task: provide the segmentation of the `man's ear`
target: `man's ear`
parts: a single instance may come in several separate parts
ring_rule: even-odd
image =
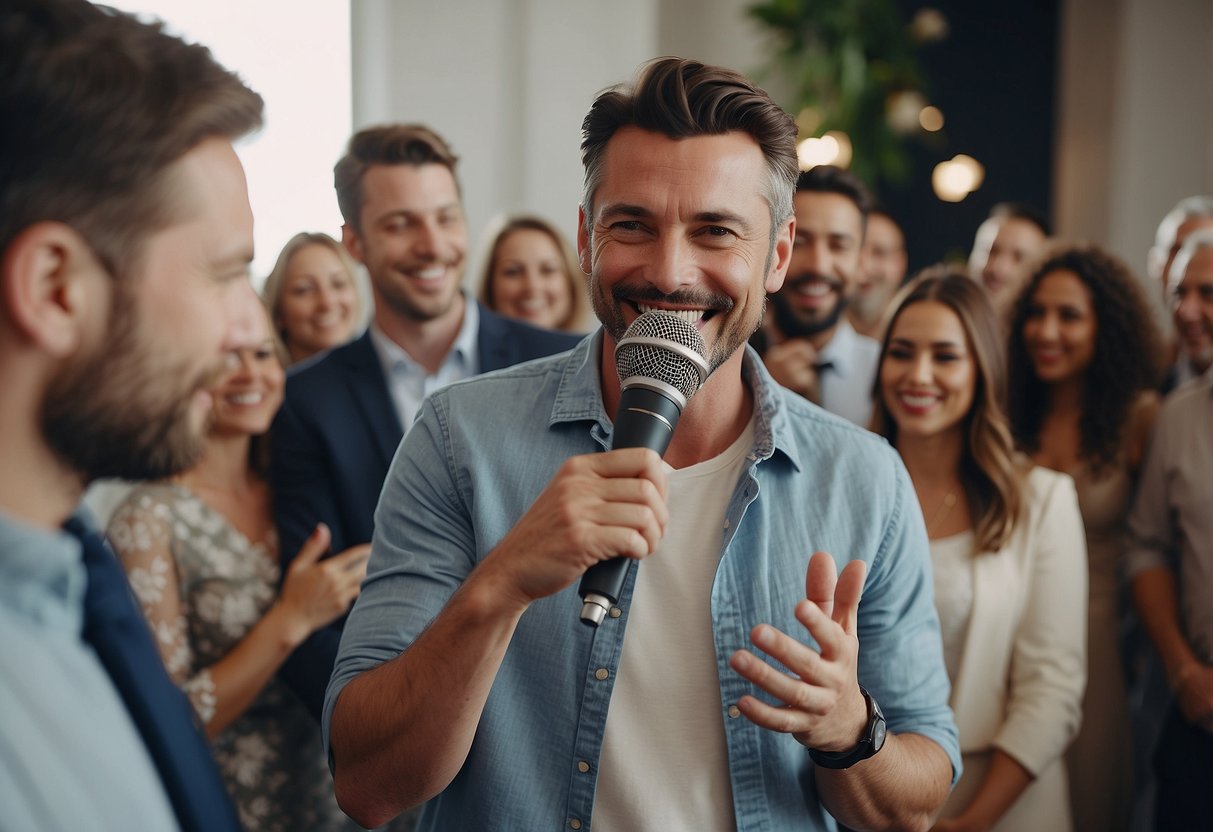
[[[358,232],[349,224],[347,223],[342,225],[342,245],[350,255],[358,262],[365,265],[362,240]]]
[[[584,274],[589,275],[592,268],[592,259],[589,233],[587,229],[587,222],[583,206],[578,207],[577,241],[578,261]]]
[[[777,231],[769,270],[764,282],[764,287],[768,295],[777,292],[782,286],[789,267],[793,244],[796,223],[794,215],[787,219]]]
[[[98,261],[91,248],[77,232],[65,224],[56,222],[40,222],[23,229],[11,242],[0,260],[0,277],[2,284],[3,312],[10,327],[23,339],[35,347],[56,357],[68,357],[77,351],[84,337],[87,321],[101,314],[107,316],[113,286],[105,294],[97,292],[100,282],[110,283],[112,279]],[[103,303],[107,308],[97,309]]]

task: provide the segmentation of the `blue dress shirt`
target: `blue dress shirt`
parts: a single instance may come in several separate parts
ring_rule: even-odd
[[[944,748],[958,777],[960,761],[933,600],[928,546],[917,501],[899,457],[883,440],[819,409],[775,384],[751,349],[744,370],[756,404],[754,448],[728,507],[720,535],[721,557],[710,599],[720,695],[737,829],[832,830],[836,826],[820,803],[807,750],[788,735],[763,730],[742,717],[735,704],[743,695],[761,693],[728,667],[730,654],[749,645],[750,628],[763,621],[812,644],[793,609],[804,596],[807,561],[816,550],[831,552],[841,566],[853,558],[867,561],[869,572],[859,613],[859,680],[882,705],[891,731],[923,734]],[[568,353],[453,385],[429,397],[394,460],[379,504],[368,579],[347,623],[325,704],[323,734],[327,741],[334,702],[351,678],[401,653],[439,612],[462,581],[522,516],[567,457],[609,449],[612,425],[601,401],[599,367],[601,332]],[[633,564],[618,609],[596,631],[580,623],[576,585],[536,602],[523,614],[493,685],[467,759],[450,786],[426,805],[419,829],[589,829],[597,765],[637,567]]]

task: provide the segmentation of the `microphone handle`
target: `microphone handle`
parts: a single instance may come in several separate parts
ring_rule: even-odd
[[[681,406],[667,395],[644,386],[640,382],[623,390],[614,424],[612,449],[639,447],[649,448],[664,456],[681,413]],[[631,559],[620,556],[597,563],[587,570],[579,585],[579,593],[584,602],[579,620],[590,626],[597,627],[604,619],[611,606],[618,602]]]

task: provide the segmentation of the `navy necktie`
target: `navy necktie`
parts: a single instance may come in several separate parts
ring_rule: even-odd
[[[167,674],[148,627],[130,589],[126,575],[102,537],[74,516],[63,528],[81,541],[88,582],[85,600],[83,640],[92,646],[118,691],[158,771],[181,828],[187,832],[240,829],[234,810],[210,751],[209,744],[199,730],[187,698]]]

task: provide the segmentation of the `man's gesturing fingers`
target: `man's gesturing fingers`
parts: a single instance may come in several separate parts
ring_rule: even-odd
[[[838,575],[836,564],[832,556],[825,552],[818,551],[811,557],[806,574],[806,598],[817,605],[825,614],[841,626],[845,632],[852,635],[856,633],[858,608],[866,577],[866,564],[862,561],[851,561],[844,568],[842,575]]]

